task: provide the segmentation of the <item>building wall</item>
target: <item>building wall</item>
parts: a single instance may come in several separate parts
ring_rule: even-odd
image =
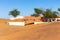
[[[9,22],[23,22],[27,23],[38,22],[42,22],[42,18],[41,20],[42,17],[41,16],[37,17],[31,16],[26,16],[23,18],[17,18],[19,19],[15,18],[14,20],[10,20]]]

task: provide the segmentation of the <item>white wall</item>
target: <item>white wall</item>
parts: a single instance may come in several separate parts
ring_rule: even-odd
[[[57,18],[57,20],[60,20],[60,18]]]
[[[34,24],[40,24],[45,22],[34,22]]]
[[[60,20],[60,18],[55,18],[55,21]]]
[[[22,19],[25,17],[23,16],[16,16],[18,17],[13,17],[9,19],[11,20],[20,19],[18,18]]]
[[[19,18],[23,19],[25,17],[23,16],[17,16],[16,18],[18,19]]]
[[[25,22],[8,22],[9,25],[18,26],[25,26]]]

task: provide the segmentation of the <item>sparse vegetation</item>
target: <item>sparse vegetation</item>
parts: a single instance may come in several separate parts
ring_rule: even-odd
[[[16,9],[13,9],[15,10],[10,11],[9,15],[12,15],[13,17],[17,17],[20,13],[21,12]]]
[[[39,14],[42,14],[43,15],[45,19],[44,20],[48,21],[52,20],[51,21],[57,17],[59,13],[60,12],[54,11],[50,10],[52,9],[41,10],[43,9],[34,8],[35,13],[30,16],[36,16],[34,17],[42,16]],[[58,8],[58,11],[60,11],[60,8]]]
[[[40,16],[41,12],[42,14],[42,9],[34,8],[35,13],[30,16],[35,16],[36,17]]]

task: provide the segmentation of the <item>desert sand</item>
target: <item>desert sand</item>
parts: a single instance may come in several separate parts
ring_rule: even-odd
[[[34,25],[35,24],[23,26],[9,26],[7,22],[10,20],[8,20],[0,19],[0,40],[60,40],[60,22],[55,22],[49,23],[45,23]]]

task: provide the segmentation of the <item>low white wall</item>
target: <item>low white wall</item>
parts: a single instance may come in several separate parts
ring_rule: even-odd
[[[34,22],[34,24],[40,24],[45,22]]]
[[[17,18],[10,18],[10,20],[15,20]]]
[[[57,20],[60,20],[60,18],[57,18]]]
[[[18,18],[22,19],[25,17],[22,16],[16,16],[18,17],[13,17],[9,19],[11,20],[20,19]]]
[[[18,26],[24,26],[25,24],[25,22],[8,22],[9,25]]]
[[[55,18],[55,21],[60,20],[60,18]]]

